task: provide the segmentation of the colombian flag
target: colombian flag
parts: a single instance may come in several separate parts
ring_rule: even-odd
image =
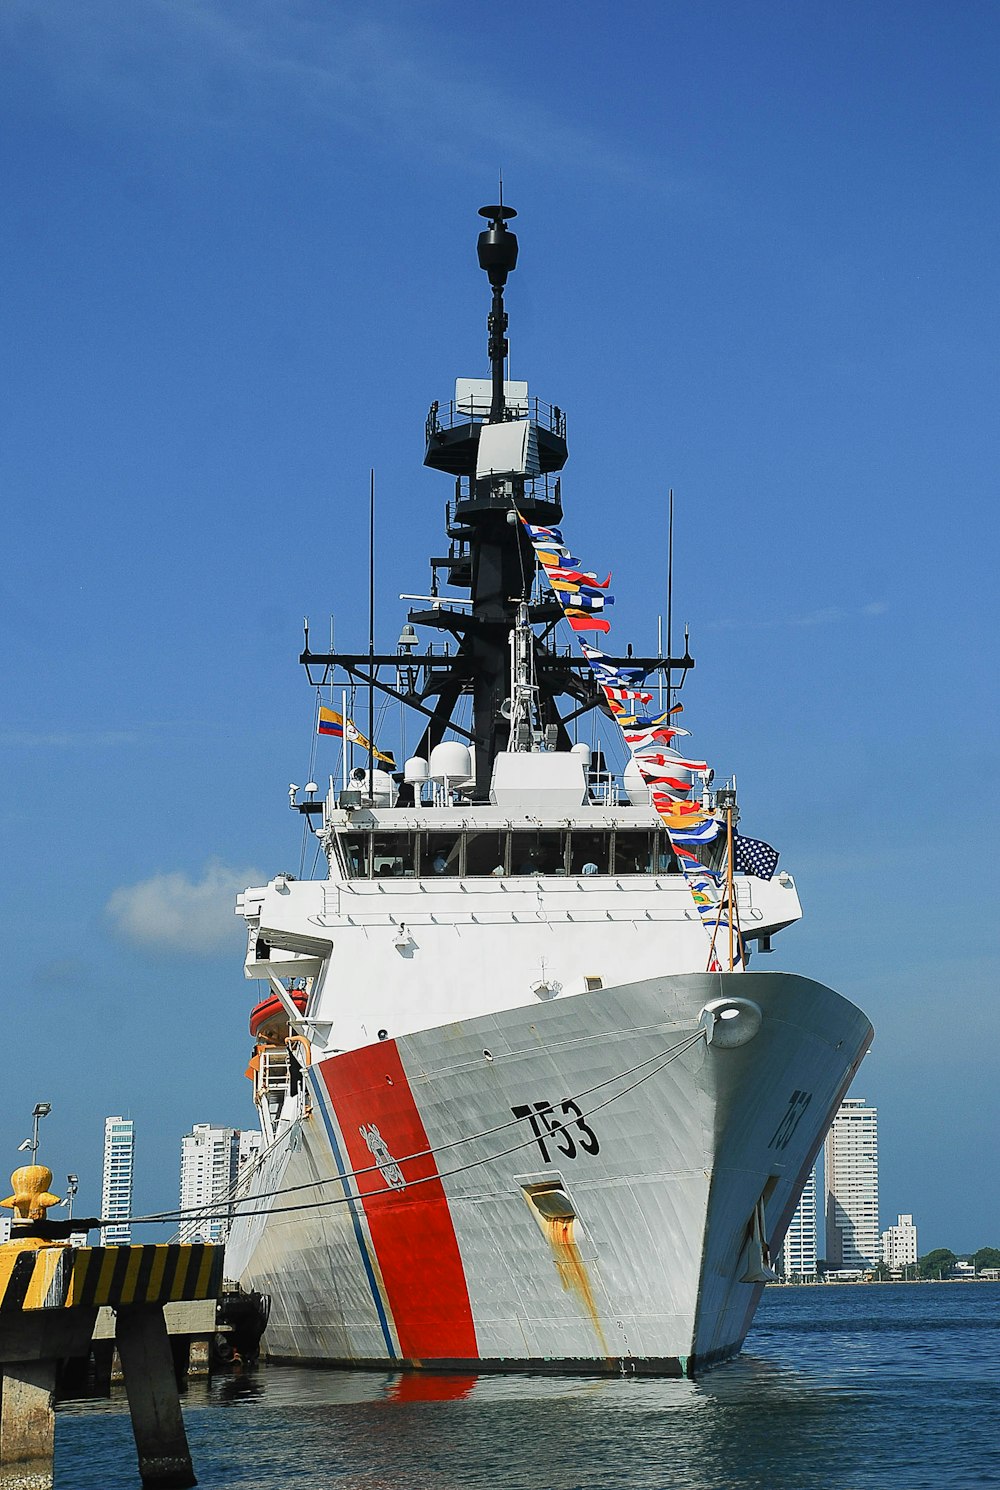
[[[368,739],[356,726],[351,719],[345,719],[343,715],[324,706],[320,706],[316,733],[342,739],[345,738],[363,751],[371,751],[374,758],[385,765],[391,772],[396,769],[394,757],[391,752],[385,753],[372,748]]]
[[[328,708],[320,706],[317,728],[317,734],[332,736],[343,739],[344,734],[344,727],[342,715]]]

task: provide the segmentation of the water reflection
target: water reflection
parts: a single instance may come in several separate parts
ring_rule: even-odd
[[[983,1292],[974,1302],[886,1299],[860,1295],[827,1300],[799,1295],[764,1304],[750,1353],[696,1382],[667,1379],[331,1372],[274,1366],[192,1387],[184,1402],[199,1484],[207,1490],[523,1490],[884,1490],[927,1490],[1000,1482],[1000,1378],[994,1332],[982,1325],[998,1315]],[[62,1484],[77,1490],[111,1490],[138,1485],[122,1398],[110,1404],[63,1404],[57,1441]]]
[[[841,1410],[836,1397],[814,1389],[804,1374],[764,1359],[746,1358],[695,1383],[673,1379],[575,1378],[517,1375],[449,1376],[420,1373],[379,1376],[273,1369],[260,1373],[261,1395],[253,1409],[252,1441],[270,1440],[274,1427],[285,1436],[294,1420],[296,1485],[304,1489],[334,1484],[368,1490],[387,1484],[402,1490],[470,1490],[474,1487],[502,1487],[506,1490],[600,1490],[630,1486],[643,1490],[718,1490],[722,1487],[828,1486],[831,1431]],[[849,1472],[852,1458],[846,1443],[839,1446],[841,1468]],[[329,1479],[305,1467],[325,1464]],[[253,1483],[249,1473],[232,1486]]]

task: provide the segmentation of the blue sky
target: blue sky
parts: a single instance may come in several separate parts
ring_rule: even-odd
[[[697,667],[684,693],[693,747],[740,782],[744,829],[774,842],[799,884],[807,919],[781,939],[771,963],[822,978],[866,1008],[878,1032],[855,1091],[881,1107],[883,1223],[912,1210],[922,1246],[1000,1244],[997,1187],[983,1184],[997,1127],[996,750],[997,190],[999,13],[992,3],[674,3],[505,5],[498,16],[456,4],[224,3],[7,0],[0,21],[3,51],[4,527],[0,820],[5,847],[6,1055],[0,1135],[11,1166],[37,1100],[52,1100],[41,1154],[57,1175],[78,1171],[84,1211],[98,1209],[103,1115],[129,1112],[138,1124],[138,1206],[174,1204],[180,1135],[196,1120],[249,1125],[246,1017],[255,987],[243,981],[235,889],[300,862],[301,837],[285,793],[310,767],[312,698],[296,664],[303,618],[362,648],[366,638],[366,504],[369,466],[378,471],[378,645],[392,647],[404,612],[395,595],[425,587],[449,482],[421,468],[423,417],[459,376],[485,374],[485,283],[475,264],[476,208],[493,198],[498,167],[518,216],[522,259],[509,287],[513,373],[570,414],[565,520],[577,553],[615,570],[617,638],[651,650],[663,601],[667,487],[677,492],[675,616],[690,621]]]

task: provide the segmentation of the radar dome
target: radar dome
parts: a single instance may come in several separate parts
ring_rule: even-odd
[[[630,803],[635,806],[645,806],[650,804],[650,792],[649,787],[642,777],[638,766],[634,760],[630,760],[626,766],[623,775],[623,783]]]
[[[357,767],[351,773],[351,789],[361,793],[362,798],[370,801],[371,805],[379,807],[390,807],[394,805],[398,794],[396,784],[393,778],[388,772],[378,769],[371,771],[367,768]]]
[[[443,741],[432,749],[429,764],[429,775],[432,779],[440,781],[447,779],[452,784],[467,783],[473,779],[472,755],[468,747],[457,741]]]

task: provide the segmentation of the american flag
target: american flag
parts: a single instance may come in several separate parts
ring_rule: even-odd
[[[768,880],[773,877],[779,858],[779,852],[765,842],[734,834],[734,869]]]

